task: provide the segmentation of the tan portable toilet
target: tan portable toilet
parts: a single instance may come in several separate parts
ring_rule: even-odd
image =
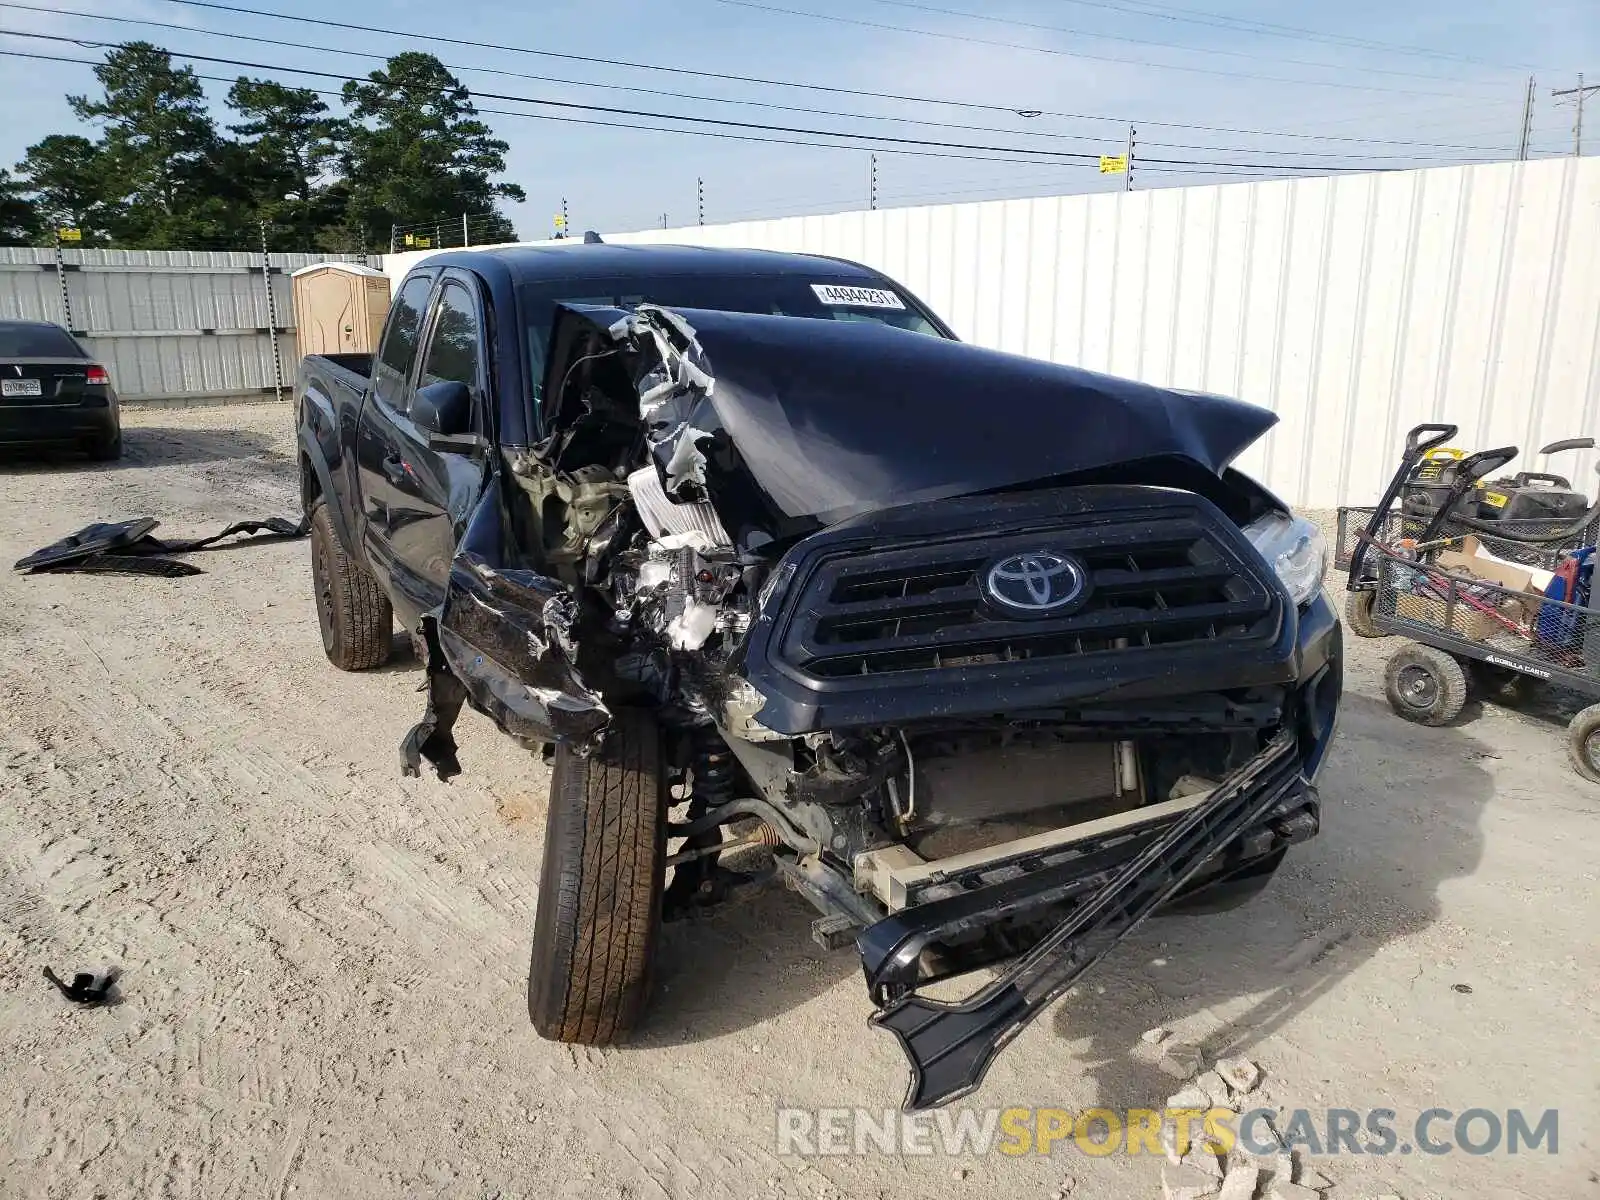
[[[291,275],[298,353],[302,356],[310,354],[375,353],[390,304],[390,284],[387,276],[372,268],[344,262],[326,262],[298,269]]]

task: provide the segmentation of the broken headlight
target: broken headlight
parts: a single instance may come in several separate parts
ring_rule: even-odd
[[[1284,585],[1297,606],[1304,605],[1316,595],[1322,584],[1327,564],[1327,546],[1321,531],[1311,521],[1285,513],[1273,513],[1245,527],[1243,532]]]

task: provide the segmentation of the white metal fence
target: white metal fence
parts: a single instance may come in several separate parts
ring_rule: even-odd
[[[1239,464],[1297,505],[1326,506],[1373,497],[1390,471],[1405,428],[1430,419],[1458,423],[1463,446],[1522,445],[1524,470],[1543,467],[1532,450],[1558,438],[1600,433],[1600,157],[887,210],[606,235],[606,241],[755,247],[837,255],[880,268],[918,293],[965,338],[984,345],[1177,387],[1234,395],[1277,411],[1282,423]],[[1563,473],[1580,470],[1590,491],[1592,455],[1563,457],[1550,465]],[[385,268],[396,280],[424,254],[386,256]]]
[[[289,272],[328,259],[327,255],[165,251],[61,250],[0,247],[0,318],[46,320],[70,327],[109,372],[123,399],[244,399],[291,392],[297,362]]]

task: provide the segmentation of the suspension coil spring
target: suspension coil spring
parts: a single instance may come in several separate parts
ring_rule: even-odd
[[[736,762],[731,752],[715,730],[708,728],[698,732],[695,738],[691,767],[693,778],[691,795],[697,809],[709,811],[736,800]]]

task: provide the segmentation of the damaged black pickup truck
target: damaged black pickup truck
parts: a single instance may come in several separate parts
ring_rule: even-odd
[[[1316,775],[1331,741],[1341,688],[1341,630],[1321,587],[1325,551],[1316,531],[1230,464],[1275,418],[1236,401],[1157,388],[965,345],[903,288],[871,270],[832,259],[740,251],[579,245],[435,255],[399,288],[377,357],[307,357],[298,385],[299,448],[318,614],[327,656],[345,670],[377,666],[389,653],[396,613],[427,663],[426,713],[401,746],[403,768],[459,772],[452,727],[465,703],[554,765],[529,985],[530,1015],[542,1036],[587,1044],[622,1040],[641,1017],[659,923],[737,898],[778,877],[818,907],[817,940],[859,948],[876,1023],[896,1034],[912,1066],[908,1108],[940,1104],[975,1089],[996,1052],[1142,919],[1159,908],[1225,908],[1261,891],[1291,845],[1318,831]],[[927,986],[984,967],[994,974],[963,1002],[931,1000]]]

